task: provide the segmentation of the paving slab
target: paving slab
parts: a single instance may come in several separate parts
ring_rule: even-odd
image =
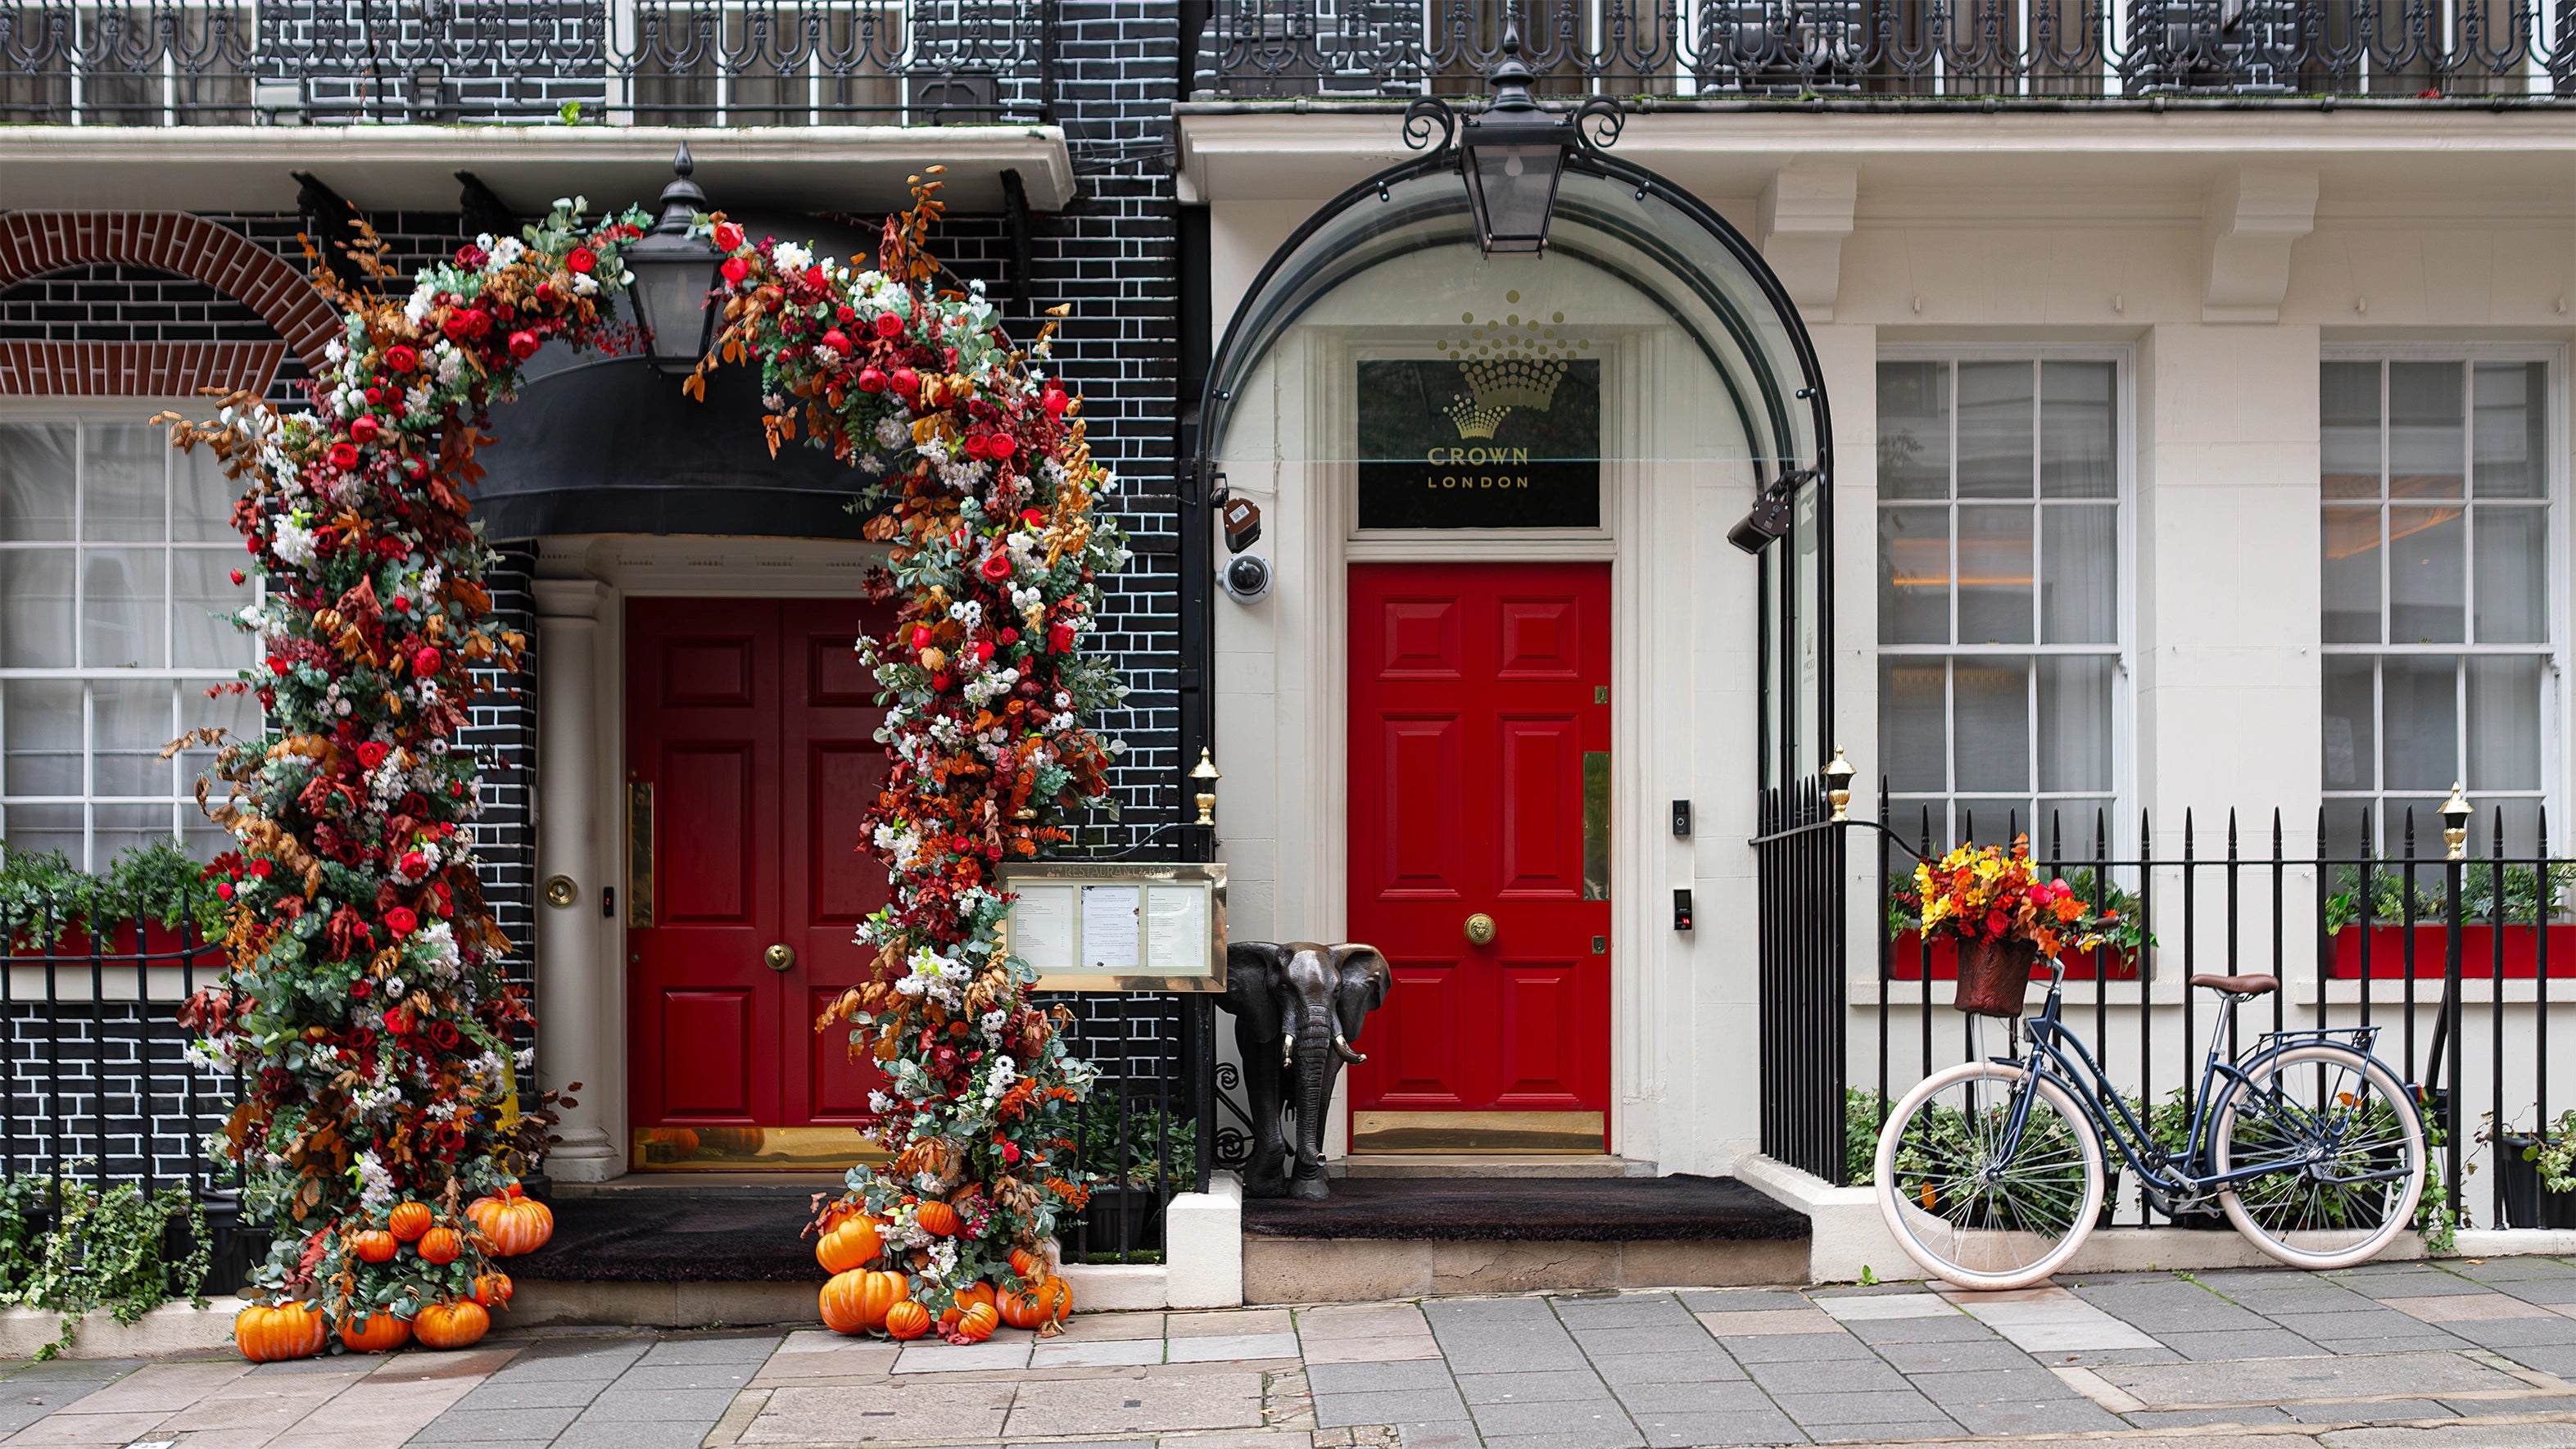
[[[2111,1366],[2095,1370],[2103,1379],[2151,1406],[2172,1406],[2338,1400],[2368,1396],[2431,1395],[2468,1390],[2519,1390],[2524,1381],[2456,1355],[2435,1353],[2357,1357],[2278,1359],[2163,1366]]]

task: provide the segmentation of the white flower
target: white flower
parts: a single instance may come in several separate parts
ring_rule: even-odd
[[[773,257],[776,265],[783,270],[803,270],[812,262],[812,254],[805,247],[792,243],[777,243],[773,250]]]

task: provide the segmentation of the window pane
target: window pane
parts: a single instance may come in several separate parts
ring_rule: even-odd
[[[2042,792],[2108,791],[2112,782],[2112,706],[2114,690],[2114,660],[2097,657],[2044,657],[2036,661],[2038,674],[2039,788]]]
[[[2117,509],[2108,505],[2043,507],[2041,638],[2044,643],[2117,643],[2116,608],[2119,565],[2116,544]]]
[[[0,667],[67,667],[72,664],[73,554],[72,550],[0,550]]]
[[[2060,871],[2079,865],[2097,853],[2097,840],[2114,829],[2114,801],[2108,796],[2088,798],[2078,797],[2041,800],[2038,804],[2032,836],[2032,851],[2042,860],[2054,862]]]
[[[2383,789],[2444,791],[2460,776],[2457,733],[2456,656],[2389,656],[2382,661],[2383,720],[2384,724]]]
[[[1880,745],[1891,792],[1939,792],[1947,790],[1946,667],[1939,659],[1882,658],[1880,665]]]
[[[2380,362],[2345,361],[2323,363],[2321,381],[2322,492],[2325,498],[2377,498],[2380,491]]]
[[[164,553],[160,550],[90,549],[83,553],[83,597],[81,607],[81,663],[88,667],[164,667],[165,655]]]
[[[2041,364],[2042,446],[2040,481],[2043,497],[2112,499],[2117,496],[2113,363],[2103,362],[2048,362]]]
[[[2539,643],[2547,640],[2546,510],[2527,506],[2482,506],[2474,509],[2476,590],[2475,637],[2478,643]]]
[[[2033,606],[2032,508],[2026,506],[1958,508],[1959,533],[1958,642],[2026,644],[2033,641]]]
[[[2420,887],[2429,890],[2439,886],[2442,876],[2440,862],[2444,852],[2440,806],[2447,798],[2447,784],[2443,794],[2386,798],[2381,807],[2381,822],[2386,836],[2377,851],[2381,856],[2402,858],[2411,854],[2419,862],[2416,879]],[[2382,968],[2395,975],[2400,970],[2393,962]],[[2419,912],[2418,920],[2427,918]]]
[[[1949,642],[1949,562],[1948,509],[1941,507],[1882,508],[1879,513],[1880,561],[1880,642],[1886,644]]]
[[[2323,660],[2323,782],[2326,790],[2367,790],[2375,787],[2376,743],[2373,659],[2332,654]]]
[[[2468,659],[2468,759],[2466,784],[2470,790],[2537,790],[2541,784],[2541,689],[2543,661],[2537,656],[2489,656]]]
[[[2372,843],[2371,849],[2376,850],[2381,834],[2376,823],[2374,803],[2367,800],[2330,800],[2323,805],[2323,849],[2327,859],[2355,861],[2363,856],[2365,839]]]
[[[235,740],[257,741],[263,723],[255,699],[241,694],[208,695],[204,683],[186,682],[180,685],[179,705],[181,733],[209,727],[224,729]],[[183,794],[193,794],[194,781],[206,775],[213,765],[215,750],[203,747],[193,747],[180,753],[181,772],[179,778]],[[221,799],[225,790],[219,783],[211,788],[210,799]]]
[[[2030,498],[2033,486],[2034,364],[2017,362],[1965,362],[1958,364],[1958,492],[1961,497]]]
[[[1949,365],[1943,362],[1884,362],[1878,365],[1878,486],[1882,498],[1947,498],[1950,466]]]
[[[2465,459],[2464,364],[2454,362],[2391,362],[2389,388],[2391,472],[2389,487],[2392,497],[2460,497]]]
[[[2322,552],[2323,639],[2327,642],[2354,643],[2381,643],[2381,510],[2375,506],[2326,508],[2323,513]]]
[[[1979,845],[2008,845],[2029,832],[2034,815],[2033,802],[2027,798],[1985,797],[1959,799],[1953,809],[1957,830],[1957,843]]]
[[[2390,615],[2389,642],[2399,644],[2465,642],[2465,523],[2459,507],[2429,508],[2392,507],[2388,510]]]
[[[91,685],[92,793],[99,796],[171,795],[174,767],[157,757],[159,749],[175,735],[171,683],[164,681],[104,680]]]
[[[16,805],[6,807],[6,841],[13,850],[31,853],[62,853],[76,868],[88,868],[84,847],[84,806],[76,804]]]
[[[230,583],[233,554],[182,549],[172,554],[173,594],[171,605],[171,665],[177,667],[234,665],[247,656],[246,636],[217,612],[228,613],[250,603],[250,589]]]
[[[2467,847],[2472,858],[2493,853],[2498,815],[2502,817],[2504,849],[2508,855],[2533,853],[2537,844],[2541,799],[2530,796],[2481,799],[2472,793],[2470,800],[2475,809],[2470,825]],[[2529,921],[2531,908],[2508,892],[2506,907],[2511,919]],[[2473,888],[2485,884],[2477,875],[2469,877]]]
[[[2028,661],[2021,658],[1961,658],[1954,663],[1954,696],[1956,789],[1963,791],[2026,791],[2030,789]]]
[[[91,870],[105,870],[115,857],[142,846],[173,838],[174,814],[170,805],[104,804],[93,806],[93,837]]]
[[[2539,498],[2545,496],[2547,444],[2546,369],[2545,363],[2481,363],[2474,368],[2475,402],[2475,490],[2481,498]]]
[[[71,517],[75,488],[76,429],[70,424],[0,426],[0,541],[67,540],[72,537]]]
[[[82,536],[85,540],[158,541],[166,537],[165,505],[167,456],[171,450],[159,431],[146,426],[91,423],[82,428],[85,470],[82,479]]]
[[[0,764],[0,792],[12,796],[78,796],[84,793],[81,750],[82,686],[75,680],[12,680],[0,686],[0,722],[5,722],[7,747],[4,764]]]
[[[172,538],[180,542],[230,541],[236,538],[230,515],[241,490],[208,449],[200,447],[183,453],[173,452],[169,460],[173,476]]]

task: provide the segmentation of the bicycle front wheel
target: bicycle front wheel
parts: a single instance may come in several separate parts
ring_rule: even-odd
[[[2240,1234],[2280,1262],[2305,1269],[2335,1269],[2362,1263],[2386,1248],[2411,1222],[2423,1185],[2427,1152],[2420,1116],[2404,1086],[2377,1060],[2341,1046],[2314,1044],[2287,1049],[2251,1065],[2245,1078],[2231,1084],[2213,1116],[2212,1164],[2219,1174],[2274,1164],[2278,1169],[2234,1184],[2218,1193],[2223,1210]]]
[[[2055,1081],[2039,1079],[2017,1135],[2010,1122],[2027,1074],[2019,1065],[1987,1061],[1962,1064],[1925,1079],[1895,1105],[1880,1136],[1874,1177],[1882,1213],[1899,1244],[1927,1271],[1958,1286],[1980,1290],[2015,1289],[2044,1279],[2071,1258],[2097,1220],[2106,1182],[2100,1144],[2090,1119]]]

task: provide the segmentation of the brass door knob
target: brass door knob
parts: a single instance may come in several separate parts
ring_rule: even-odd
[[[1495,920],[1487,913],[1477,912],[1467,918],[1464,925],[1465,938],[1472,944],[1480,946],[1490,944],[1495,938],[1498,929]]]
[[[773,971],[784,972],[792,968],[795,962],[795,951],[786,943],[776,943],[767,947],[764,953],[765,964]]]

